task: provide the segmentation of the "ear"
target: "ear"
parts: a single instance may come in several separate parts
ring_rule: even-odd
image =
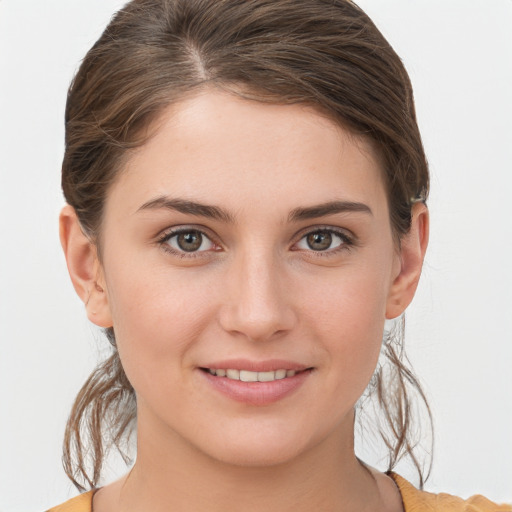
[[[85,305],[89,320],[100,327],[112,327],[112,321],[104,277],[102,269],[97,253],[97,248],[83,232],[73,207],[66,205],[60,213],[59,222],[60,240],[65,256],[69,273],[75,290]]]
[[[429,231],[429,215],[427,207],[424,203],[415,203],[412,209],[412,219],[410,231],[401,239],[401,246],[399,252],[399,269],[394,278],[388,297],[386,309],[386,318],[390,319],[398,317],[403,313],[414,297],[420,277],[424,258],[428,243]]]

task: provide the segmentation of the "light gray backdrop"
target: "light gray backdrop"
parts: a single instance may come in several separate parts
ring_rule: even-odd
[[[359,0],[405,61],[415,87],[419,121],[432,171],[431,217],[432,221],[431,242],[420,290],[408,314],[408,344],[412,362],[425,384],[435,417],[436,445],[434,469],[427,488],[466,496],[479,492],[498,500],[512,500],[512,220],[510,199],[512,187],[512,0]],[[68,279],[58,240],[57,217],[63,202],[58,178],[63,148],[63,113],[67,86],[81,58],[106,25],[110,15],[124,2],[111,0],[0,0],[0,503],[0,512],[42,511],[74,494],[60,466],[60,447],[64,425],[73,398],[98,357],[101,346]]]

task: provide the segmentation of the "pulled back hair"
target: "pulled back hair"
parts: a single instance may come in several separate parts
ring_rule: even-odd
[[[75,209],[83,231],[97,247],[101,259],[101,227],[105,198],[132,151],[146,142],[149,129],[165,108],[207,87],[222,89],[251,100],[284,104],[306,104],[323,113],[355,135],[371,140],[379,152],[389,205],[391,227],[398,242],[410,229],[412,204],[427,197],[429,185],[428,168],[416,120],[411,82],[399,57],[365,13],[350,0],[133,0],[117,13],[83,61],[69,89],[66,110],[66,143],[62,171],[62,185],[66,201]],[[136,421],[136,395],[121,366],[113,327],[105,330],[112,349],[110,356],[95,369],[78,394],[66,427],[63,460],[66,473],[80,490],[98,485],[108,450],[116,446],[124,456],[123,443]],[[431,429],[429,406],[403,352],[403,337],[384,339],[382,353],[389,363],[378,366],[366,394],[374,398],[382,424],[377,427],[388,452],[388,470],[406,455],[417,469],[421,487],[424,480],[424,465],[414,452],[421,435],[413,425],[413,403],[421,402],[426,408]]]

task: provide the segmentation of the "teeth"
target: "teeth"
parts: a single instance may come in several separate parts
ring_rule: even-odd
[[[240,380],[244,382],[257,382],[258,380],[258,373],[249,371],[241,370],[240,373]]]
[[[275,373],[274,371],[270,371],[268,372],[259,372],[257,373],[257,377],[259,382],[269,382],[275,380]]]
[[[261,372],[254,372],[245,370],[229,369],[208,369],[208,372],[219,377],[226,377],[232,380],[239,380],[245,382],[270,382],[288,377],[293,377],[297,372],[293,370],[280,369],[275,371]]]
[[[240,371],[235,369],[228,369],[227,368],[226,373],[227,378],[235,380],[240,380]]]

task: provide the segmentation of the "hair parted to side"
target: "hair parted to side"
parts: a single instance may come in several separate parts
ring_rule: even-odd
[[[344,0],[133,0],[116,14],[103,34],[86,56],[69,89],[66,111],[66,144],[62,170],[62,185],[66,201],[75,209],[84,232],[98,247],[101,258],[101,227],[104,204],[109,190],[133,149],[145,143],[152,124],[166,107],[208,87],[219,88],[252,100],[286,104],[302,103],[312,106],[358,136],[372,140],[380,153],[390,209],[390,221],[397,241],[410,229],[412,202],[417,199],[426,200],[429,187],[428,168],[416,120],[411,83],[400,59],[367,15],[353,2]],[[119,360],[113,329],[106,329],[112,348],[111,356],[99,365],[84,385],[75,402],[66,429],[63,460],[66,473],[80,490],[98,485],[106,453],[114,446],[121,450],[123,438],[133,426],[136,418],[136,397]],[[402,344],[384,343],[383,349],[390,363],[389,372],[379,367],[370,386],[379,405],[383,421],[382,438],[389,449],[389,470],[404,456],[408,456],[418,470],[421,486],[424,480],[422,464],[413,452],[418,442],[410,411],[411,395],[415,393],[430,414],[421,386],[407,366]]]

